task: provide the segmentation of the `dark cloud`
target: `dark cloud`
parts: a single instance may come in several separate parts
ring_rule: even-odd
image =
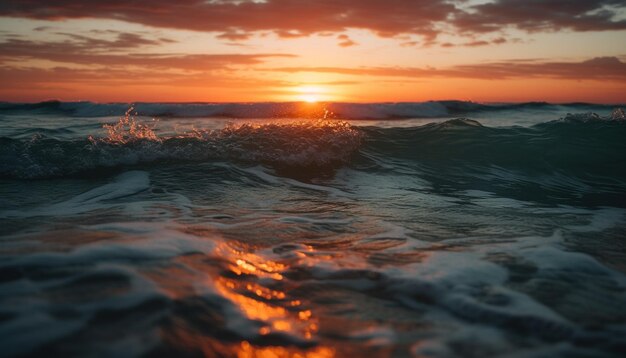
[[[306,72],[332,73],[348,75],[361,75],[387,77],[428,78],[438,77],[453,78],[485,79],[489,80],[519,78],[546,78],[576,80],[611,80],[615,81],[626,80],[626,63],[615,57],[600,57],[581,62],[546,62],[527,60],[519,60],[469,65],[460,65],[441,69],[406,67],[378,67],[356,68],[324,67],[298,67],[276,68],[272,70],[289,73]]]
[[[473,33],[498,31],[505,27],[512,27],[530,32],[547,31],[555,31],[563,29],[568,29],[576,31],[592,31],[621,30],[626,29],[626,20],[614,20],[619,12],[626,9],[626,0],[496,0],[491,2],[474,6],[465,12],[460,12],[455,15],[453,22],[460,30]]]
[[[326,32],[341,32],[349,28],[368,29],[382,36],[394,36],[401,33],[411,33],[433,38],[437,35],[435,23],[447,20],[449,15],[455,12],[455,7],[446,0],[411,1],[401,0],[345,0],[323,1],[297,0],[270,0],[263,2],[241,1],[237,2],[227,1],[184,0],[177,1],[163,0],[118,0],[96,1],[68,0],[16,0],[0,3],[0,15],[6,16],[53,20],[84,18],[114,19],[158,27],[214,32],[219,32],[221,36],[230,40],[246,38],[246,34],[259,31],[272,31],[282,37],[294,37]]]
[[[55,34],[65,36],[72,40],[72,43],[66,42],[64,44],[69,45],[86,50],[94,51],[99,49],[107,51],[111,50],[140,48],[146,46],[154,46],[166,43],[171,43],[176,41],[170,39],[164,38],[150,39],[135,33],[111,31],[111,33],[116,33],[116,38],[113,40],[109,40],[71,33],[58,32]]]
[[[431,0],[416,1],[398,0],[345,0],[323,1],[297,0],[269,0],[262,2],[245,1],[167,0],[108,0],[104,1],[62,0],[9,0],[0,3],[0,16],[55,20],[86,18],[114,19],[163,28],[183,29],[218,33],[220,37],[231,41],[247,39],[254,32],[273,32],[284,38],[306,36],[315,33],[325,34],[341,32],[349,28],[370,30],[381,36],[397,36],[403,34],[421,35],[426,38],[425,44],[432,43],[438,34],[441,24],[452,24],[462,33],[484,33],[498,31],[510,27],[530,32],[569,29],[576,31],[626,30],[626,20],[616,20],[616,16],[626,10],[626,0],[499,0],[467,7],[458,7],[467,1]]]

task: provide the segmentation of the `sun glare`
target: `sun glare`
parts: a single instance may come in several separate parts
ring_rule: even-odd
[[[319,101],[318,97],[316,95],[312,94],[303,94],[301,97],[302,101],[309,103],[315,103]]]
[[[316,103],[320,101],[325,100],[328,96],[327,89],[317,86],[300,86],[293,89],[295,96],[294,96],[296,100],[308,103]]]

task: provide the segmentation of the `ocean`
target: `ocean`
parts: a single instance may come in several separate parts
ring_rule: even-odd
[[[619,105],[525,103],[521,104],[483,104],[456,101],[357,104],[343,103],[166,103],[106,104],[52,101],[34,104],[0,103],[0,350],[2,356],[175,357],[581,357],[621,357],[626,350],[626,121]]]

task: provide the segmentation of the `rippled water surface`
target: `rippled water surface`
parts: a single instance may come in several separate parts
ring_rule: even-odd
[[[244,105],[216,109],[207,105],[155,105],[123,119],[125,106],[52,103],[37,107],[0,105],[0,350],[3,356],[113,356],[324,357],[484,357],[495,356],[550,357],[619,357],[626,349],[626,123],[611,107],[587,105],[555,106],[540,104],[491,108],[448,102],[406,105],[343,105],[334,117],[325,119],[255,119]]]

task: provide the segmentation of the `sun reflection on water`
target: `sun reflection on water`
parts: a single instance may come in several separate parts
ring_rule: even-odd
[[[164,293],[187,309],[178,312],[186,312],[172,319],[162,332],[164,341],[187,352],[201,352],[206,356],[224,356],[274,358],[300,357],[305,358],[328,358],[337,355],[336,348],[322,344],[319,336],[320,322],[309,301],[295,293],[299,286],[285,275],[293,262],[276,261],[262,253],[256,253],[254,248],[241,243],[236,244],[223,242],[217,246],[209,256],[198,254],[179,257],[176,264],[164,271],[146,272],[147,276],[159,283]],[[210,292],[227,301],[218,310],[212,302],[219,301],[203,300],[201,292]],[[210,290],[204,291],[203,285]]]
[[[285,347],[276,346],[260,347],[252,345],[246,341],[243,341],[237,350],[237,357],[240,358],[316,358],[328,358],[335,357],[335,352],[332,348],[324,347],[318,347],[304,352],[294,351],[293,349],[289,349]]]
[[[288,269],[288,265],[263,258],[256,254],[234,249],[229,246],[225,245],[218,250],[227,257],[232,256],[232,263],[228,265],[229,270],[234,274],[236,278],[229,278],[227,274],[219,277],[214,282],[219,293],[236,305],[247,318],[254,321],[260,321],[264,324],[257,333],[261,336],[265,336],[275,333],[285,334],[303,340],[312,340],[318,329],[318,323],[311,310],[302,306],[302,301],[290,299],[283,289],[271,286],[279,286],[284,277],[282,273]],[[263,285],[255,282],[262,279]]]

